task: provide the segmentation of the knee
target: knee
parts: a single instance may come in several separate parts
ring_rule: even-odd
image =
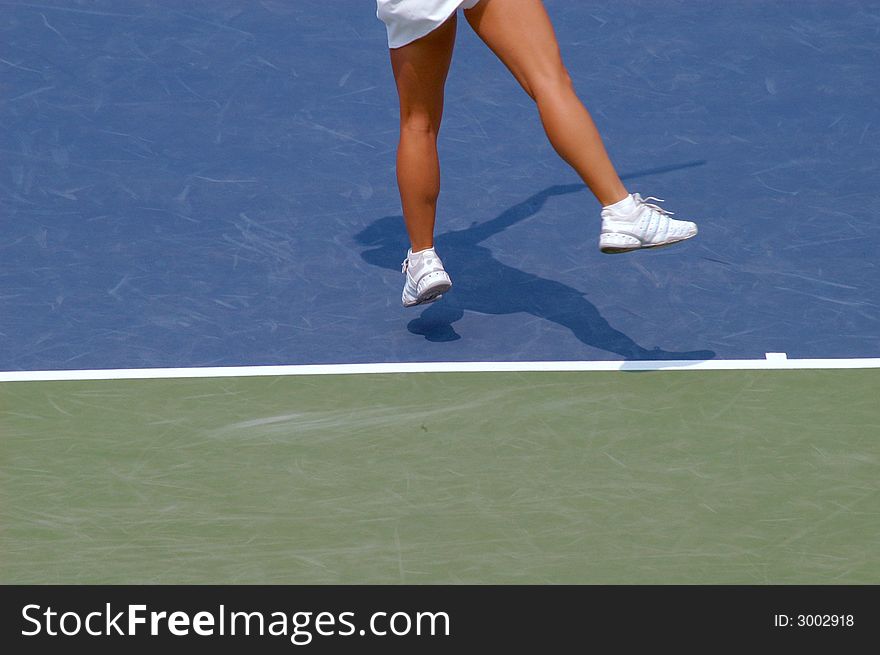
[[[436,137],[439,130],[440,121],[439,116],[436,116],[429,112],[421,111],[402,111],[400,123],[401,133],[405,132],[414,135],[431,136]]]
[[[567,70],[563,65],[549,70],[543,71],[529,80],[526,89],[527,93],[532,97],[532,99],[539,103],[546,99],[551,99],[570,94],[574,92],[573,83]]]

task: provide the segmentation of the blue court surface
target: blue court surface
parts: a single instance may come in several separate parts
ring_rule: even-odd
[[[367,0],[316,2],[217,0],[45,0],[0,3],[0,371],[337,363],[457,361],[749,359],[780,351],[792,358],[875,357],[880,349],[880,199],[880,2],[840,0],[706,2],[661,0],[547,1],[569,70],[630,190],[665,198],[669,208],[701,225],[698,239],[671,249],[611,257],[598,252],[598,204],[546,142],[533,104],[462,20],[441,139],[444,178],[436,243],[456,286],[439,304],[407,310],[400,307],[400,270],[407,245],[394,178],[397,109],[383,27]]]

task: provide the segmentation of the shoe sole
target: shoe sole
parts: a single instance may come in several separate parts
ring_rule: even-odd
[[[694,238],[698,233],[693,234],[683,238],[656,244],[641,245],[630,247],[600,246],[600,251],[605,254],[621,254],[646,249],[654,249],[666,247]]]
[[[403,307],[411,307],[434,302],[440,300],[443,294],[447,292],[452,287],[451,283],[441,283],[427,289],[419,296],[413,302],[403,303]]]

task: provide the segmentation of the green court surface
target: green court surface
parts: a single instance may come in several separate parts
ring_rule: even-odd
[[[427,583],[796,584],[880,583],[880,406],[880,370],[414,374],[80,382],[0,383],[0,583],[284,583]]]

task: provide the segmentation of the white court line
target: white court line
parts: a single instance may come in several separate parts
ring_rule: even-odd
[[[0,372],[0,382],[63,381],[245,377],[334,375],[444,372],[451,373],[482,372],[645,371],[765,370],[818,369],[855,369],[880,368],[880,358],[824,359],[788,359],[785,353],[767,353],[764,359],[723,360],[593,361],[460,362],[393,363],[306,365],[117,369]]]

